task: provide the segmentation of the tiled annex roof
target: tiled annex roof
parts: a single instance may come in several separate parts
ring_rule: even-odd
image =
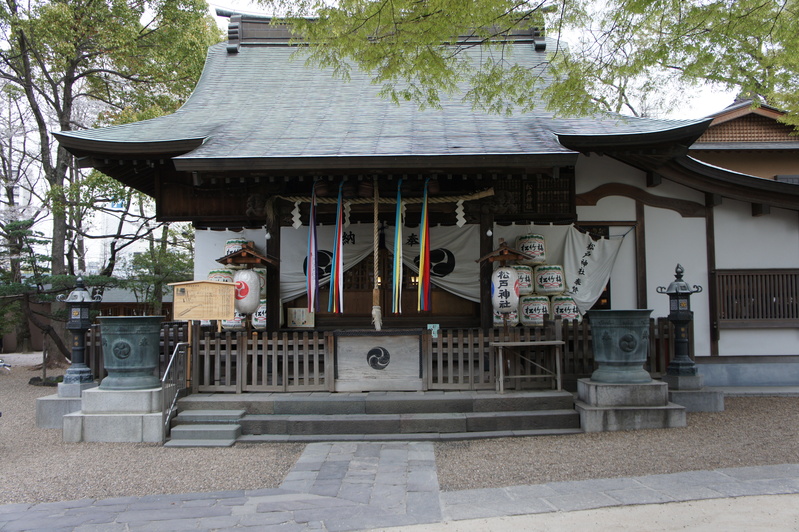
[[[557,119],[544,110],[508,116],[482,113],[456,97],[442,101],[442,108],[420,110],[412,101],[398,105],[378,95],[379,89],[364,72],[354,72],[349,82],[334,78],[330,70],[306,67],[302,58],[294,55],[298,47],[267,45],[240,46],[237,53],[228,53],[226,42],[210,47],[202,76],[190,99],[174,114],[132,124],[56,134],[62,144],[76,155],[171,153],[177,170],[194,171],[210,160],[221,162],[226,170],[250,169],[253,160],[312,160],[339,158],[517,155],[577,155],[559,142],[558,135],[603,137],[603,143],[648,143],[644,137],[663,135],[681,140],[698,137],[707,125],[702,121],[640,119],[609,115],[575,119]],[[507,46],[513,49],[512,61],[545,72],[546,51],[531,43],[518,43]],[[476,47],[467,52],[476,60],[492,52]]]

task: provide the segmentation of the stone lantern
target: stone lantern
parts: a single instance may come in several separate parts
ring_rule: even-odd
[[[702,292],[702,287],[695,285],[691,288],[683,278],[684,269],[679,263],[675,270],[675,280],[671,282],[668,288],[658,287],[657,292],[661,294],[668,294],[670,312],[667,318],[674,324],[675,334],[674,358],[670,361],[666,373],[667,377],[699,377],[696,365],[689,355],[690,347],[688,329],[693,317],[693,313],[690,309],[690,295]],[[697,387],[701,385],[698,381]]]
[[[56,299],[67,303],[69,313],[66,328],[73,334],[71,367],[65,372],[63,380],[64,384],[79,384],[92,383],[94,379],[90,369],[85,362],[85,333],[91,327],[90,310],[90,305],[103,299],[100,295],[92,297],[86,288],[83,279],[79,276],[76,281],[75,289],[67,296],[61,295]]]

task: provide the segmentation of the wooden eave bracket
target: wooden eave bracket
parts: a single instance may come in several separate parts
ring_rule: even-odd
[[[244,246],[243,248],[215,260],[221,264],[230,265],[272,266],[277,267],[280,261],[272,257],[265,256],[258,253],[248,246]]]
[[[509,247],[505,241],[500,238],[499,247],[476,260],[476,262],[481,263],[487,261],[491,263],[498,261],[504,265],[506,261],[515,261],[528,259],[535,259],[535,257]]]
[[[771,213],[771,209],[770,205],[759,203],[752,203],[752,216],[755,217],[767,215]]]

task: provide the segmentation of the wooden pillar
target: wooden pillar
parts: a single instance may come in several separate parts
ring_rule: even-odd
[[[281,268],[280,261],[280,241],[281,243],[280,209],[279,202],[276,202],[274,219],[271,221],[267,220],[267,230],[271,236],[267,241],[266,252],[267,256],[277,259],[277,265],[267,268],[266,283],[267,315],[267,332],[277,332],[280,327],[280,313],[282,304],[280,298],[280,272]]]
[[[485,330],[490,329],[493,325],[493,315],[491,297],[491,277],[493,269],[493,263],[487,260],[480,263],[479,279],[480,289],[480,327]],[[489,230],[493,231],[493,215],[489,214],[482,214],[480,217],[480,256],[484,256],[490,253],[494,249],[493,242],[493,236],[487,236]]]
[[[637,287],[637,308],[642,309],[648,308],[647,287],[646,252],[645,217],[645,205],[641,202],[636,200],[636,226],[635,231],[636,253]]]

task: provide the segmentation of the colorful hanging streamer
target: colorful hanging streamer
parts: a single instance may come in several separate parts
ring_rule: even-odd
[[[402,216],[402,209],[401,187],[403,179],[400,177],[397,188],[397,193],[395,223],[394,254],[392,280],[393,278],[392,313],[401,313],[401,301],[403,277],[403,256],[402,247],[403,243],[402,230],[403,223]]]
[[[317,211],[316,190],[316,181],[312,187],[312,193],[310,206],[308,246],[306,264],[306,274],[307,308],[308,312],[314,312],[318,311],[318,291],[319,287],[318,270],[318,249],[316,223]]]
[[[343,205],[343,180],[339,188],[336,216],[336,226],[330,283],[330,291],[328,311],[335,313],[343,313],[343,277],[344,273],[343,260],[343,232],[344,228]]]
[[[420,225],[420,245],[419,268],[418,297],[417,311],[430,311],[431,286],[430,281],[430,249],[429,226],[428,199],[428,188],[429,178],[425,180]]]

